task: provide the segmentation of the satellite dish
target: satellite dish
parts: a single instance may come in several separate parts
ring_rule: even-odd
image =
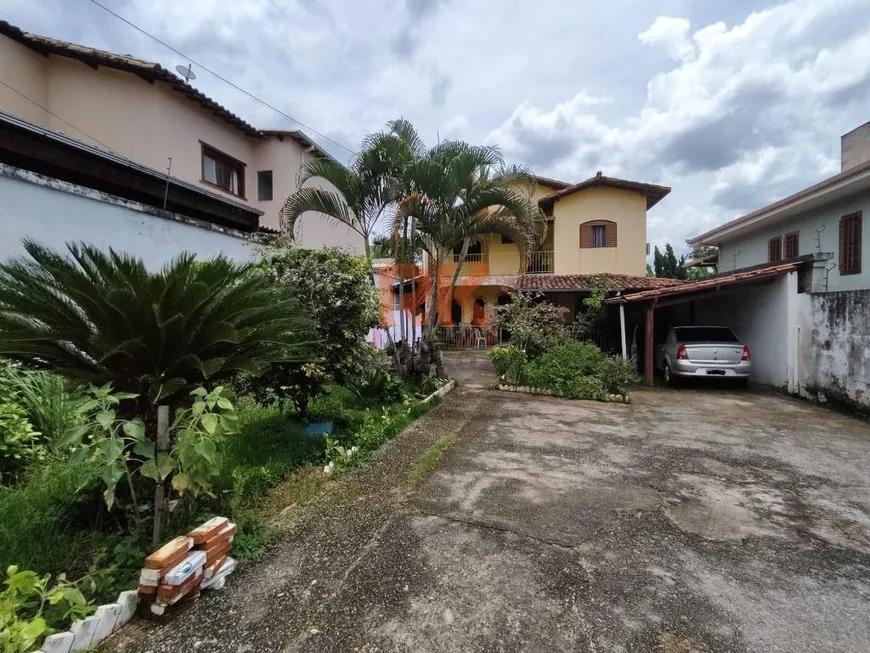
[[[183,65],[177,65],[176,70],[185,80],[188,84],[190,80],[196,79],[196,75],[192,70],[192,65],[188,64],[187,66]]]

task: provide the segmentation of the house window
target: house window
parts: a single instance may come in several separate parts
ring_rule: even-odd
[[[202,181],[240,197],[244,197],[244,172],[245,164],[203,143],[202,148]]]
[[[501,238],[501,244],[513,244],[514,242],[512,239],[506,236],[502,235]]]
[[[799,256],[799,232],[792,232],[785,235],[784,240],[784,259],[792,259]]]
[[[257,197],[258,201],[271,201],[273,198],[273,173],[270,169],[263,171],[258,171],[257,175],[258,187],[258,193]]]
[[[603,225],[594,225],[592,228],[592,248],[602,248],[606,246],[606,227]]]
[[[615,222],[603,220],[597,220],[584,223],[580,225],[580,248],[609,248],[617,246],[617,226]]]
[[[782,237],[776,236],[777,237],[770,238],[768,242],[768,262],[774,262],[782,260]]]
[[[839,270],[841,275],[859,274],[861,270],[862,212],[858,212],[840,217],[839,230]]]

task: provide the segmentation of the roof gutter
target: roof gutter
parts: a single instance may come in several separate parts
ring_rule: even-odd
[[[716,245],[770,223],[819,207],[860,191],[870,189],[870,161],[827,179],[797,193],[733,220],[700,235],[686,240],[689,246],[707,245]]]

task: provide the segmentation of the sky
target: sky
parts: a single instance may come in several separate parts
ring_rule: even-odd
[[[680,251],[686,239],[839,172],[839,136],[870,120],[870,0],[607,0],[523,0],[240,0],[234,3],[202,0],[99,0],[130,21],[341,145],[355,151],[365,134],[400,116],[411,120],[429,144],[448,137],[498,146],[510,162],[524,165],[541,175],[576,183],[597,173],[670,186],[673,192],[649,213],[648,238],[655,246],[670,242]],[[189,61],[118,20],[89,0],[0,0],[0,17],[25,30],[159,62],[171,70]],[[299,127],[194,66],[195,86],[259,128]],[[319,143],[345,161],[349,152],[320,138]]]

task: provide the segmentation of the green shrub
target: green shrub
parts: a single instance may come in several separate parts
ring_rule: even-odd
[[[596,373],[602,382],[606,393],[626,395],[632,387],[640,382],[640,378],[635,361],[616,356],[606,358],[598,364]]]
[[[569,342],[549,348],[537,359],[530,362],[526,367],[525,372],[528,384],[536,387],[554,390],[568,396],[575,394],[572,389],[578,378],[596,374],[598,366],[605,358],[600,349],[591,343],[569,341]]]
[[[0,399],[14,402],[26,412],[28,419],[42,436],[42,440],[54,454],[65,454],[71,446],[79,443],[83,434],[81,427],[83,422],[81,414],[77,407],[81,400],[80,396],[70,391],[65,380],[58,375],[49,372],[25,370],[19,366],[10,363],[0,364]]]
[[[567,387],[564,393],[566,397],[573,399],[603,400],[606,394],[604,385],[602,381],[599,377],[590,375],[576,377]]]
[[[400,402],[405,398],[403,383],[397,378],[393,377],[387,369],[372,365],[363,370],[357,375],[347,378],[344,386],[353,393],[361,404],[367,406]]]
[[[22,470],[28,464],[44,456],[45,451],[40,441],[40,433],[36,431],[28,420],[26,412],[16,403],[8,401],[0,404],[0,482],[8,480]]]
[[[92,533],[100,527],[106,515],[102,502],[100,486],[100,469],[91,461],[74,462],[66,458],[51,458],[31,469],[24,483],[15,487],[0,487],[0,570],[16,564],[23,568],[39,569],[44,572],[53,574],[86,570],[90,560],[90,540]]]
[[[21,653],[34,649],[39,642],[56,627],[63,627],[76,620],[81,619],[94,611],[79,589],[67,582],[64,576],[60,575],[52,586],[50,575],[40,576],[32,571],[21,571],[14,565],[7,568],[4,589],[0,594],[0,649],[5,653]]]
[[[494,348],[489,351],[489,356],[495,368],[497,374],[507,385],[522,385],[524,378],[524,373],[528,360],[525,352],[513,345],[503,347],[498,347]]]

